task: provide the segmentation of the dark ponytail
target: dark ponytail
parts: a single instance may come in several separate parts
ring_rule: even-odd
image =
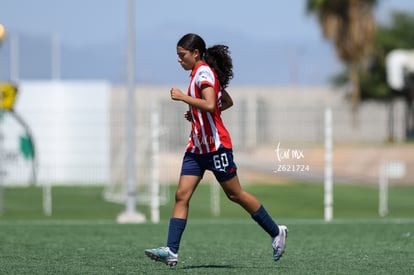
[[[222,45],[216,45],[211,47],[206,50],[205,59],[206,63],[214,69],[219,79],[219,81],[223,89],[227,87],[230,81],[233,77],[233,69],[232,60],[228,46]]]
[[[216,45],[206,49],[206,45],[203,39],[197,34],[190,33],[185,35],[178,41],[177,45],[187,50],[192,51],[198,49],[202,58],[203,58],[208,65],[214,69],[218,77],[220,84],[224,90],[229,84],[229,82],[233,77],[233,70],[232,60],[228,46],[222,45]]]

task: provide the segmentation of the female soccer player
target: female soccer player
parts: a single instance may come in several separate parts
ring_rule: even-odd
[[[181,173],[175,196],[175,203],[169,225],[167,243],[165,247],[145,250],[145,254],[153,260],[159,261],[174,267],[178,261],[178,252],[181,238],[186,226],[190,200],[206,169],[212,171],[229,199],[244,208],[251,216],[272,238],[273,258],[277,262],[284,252],[288,230],[286,226],[276,224],[257,198],[242,189],[236,172],[237,168],[233,160],[232,145],[230,136],[221,119],[221,111],[233,106],[233,101],[225,89],[233,75],[233,66],[228,47],[223,45],[217,45],[207,49],[204,41],[199,35],[189,33],[183,36],[177,43],[177,49],[178,61],[184,70],[191,70],[190,83],[187,94],[174,87],[170,91],[171,100],[181,101],[189,105],[189,110],[184,114],[185,118],[191,122],[191,132],[182,164]]]

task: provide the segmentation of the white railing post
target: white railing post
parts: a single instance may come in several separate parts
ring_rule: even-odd
[[[325,135],[325,164],[324,187],[324,220],[328,222],[333,219],[333,190],[332,155],[332,111],[330,108],[326,108],[324,117]]]

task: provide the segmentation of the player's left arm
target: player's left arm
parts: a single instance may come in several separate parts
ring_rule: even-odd
[[[223,111],[233,106],[233,101],[231,97],[227,91],[223,89],[222,91],[221,102],[221,111]]]

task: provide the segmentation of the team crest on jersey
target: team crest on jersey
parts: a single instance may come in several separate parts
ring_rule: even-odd
[[[199,78],[203,80],[209,80],[213,79],[213,77],[210,71],[200,71],[198,75]]]

